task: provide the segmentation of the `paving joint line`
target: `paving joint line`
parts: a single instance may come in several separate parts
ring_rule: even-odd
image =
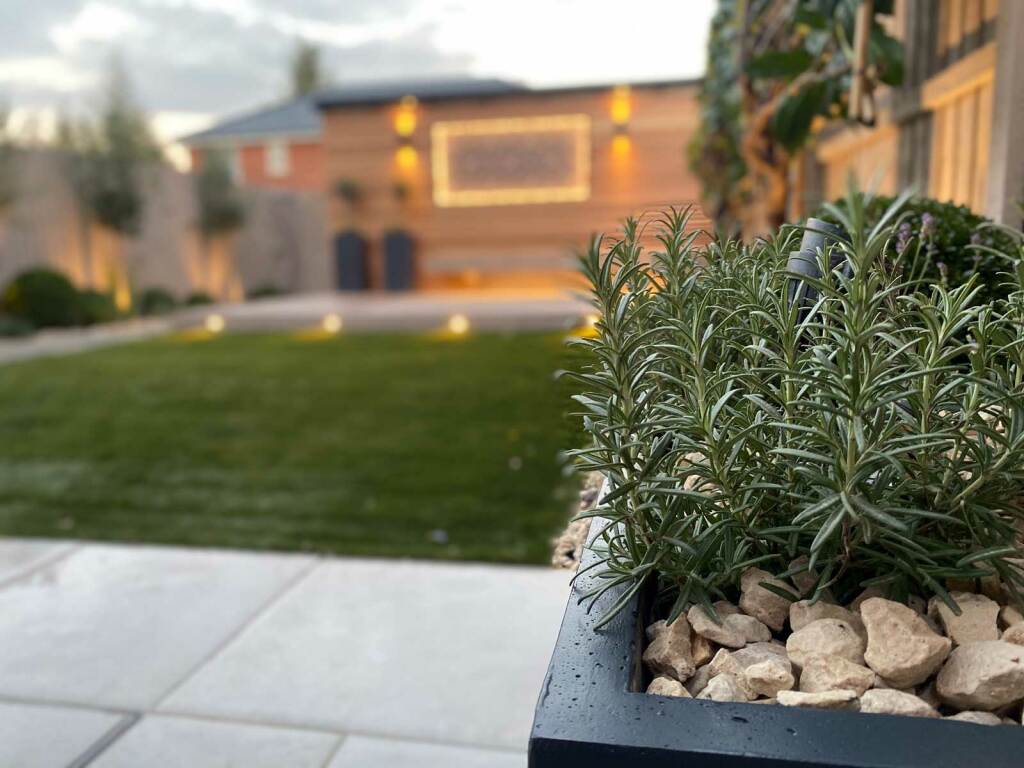
[[[135,712],[126,715],[74,760],[66,768],[85,768],[92,763],[117,741],[141,719],[141,713]]]
[[[0,579],[0,590],[5,588],[16,582],[29,577],[46,568],[62,561],[84,548],[83,542],[78,541],[74,542],[65,542],[63,546],[55,544],[57,551],[42,557],[38,560],[29,564],[9,575]]]
[[[291,591],[296,588],[322,564],[323,560],[322,556],[313,556],[310,563],[271,595],[268,599],[258,606],[252,614],[242,622],[208,653],[187,671],[178,681],[173,684],[148,707],[146,711],[157,712],[164,703],[208,664],[218,657],[222,652]]]

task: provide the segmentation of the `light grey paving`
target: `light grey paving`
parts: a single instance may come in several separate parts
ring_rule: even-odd
[[[328,764],[330,768],[526,768],[527,758],[525,753],[508,752],[414,742],[378,739],[354,736],[347,738],[333,760]]]
[[[67,542],[20,539],[0,539],[0,585],[29,571],[47,561],[59,557],[72,549],[73,545]]]
[[[230,553],[219,551],[89,545],[0,589],[0,696],[125,709],[144,709],[151,706],[226,641],[263,606],[311,565],[310,557]]]
[[[117,724],[121,717],[117,714],[44,705],[35,705],[0,702],[0,766],[7,768],[64,768]]]
[[[334,734],[232,723],[210,722],[163,716],[146,716],[90,764],[90,768],[222,768],[322,768],[341,738]]]
[[[374,735],[391,735],[465,745],[525,749],[533,711],[568,593],[568,574],[548,569],[429,564],[392,561],[335,560],[320,565],[163,704],[166,711],[315,726]]]

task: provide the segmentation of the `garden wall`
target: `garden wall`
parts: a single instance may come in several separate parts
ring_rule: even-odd
[[[24,268],[46,264],[64,271],[78,286],[114,291],[122,304],[132,293],[148,287],[162,287],[181,297],[200,290],[220,299],[241,298],[248,290],[269,285],[291,292],[327,289],[334,284],[325,242],[323,202],[315,195],[264,189],[245,189],[247,215],[244,227],[229,239],[211,243],[204,249],[196,230],[197,210],[191,177],[164,166],[147,171],[143,183],[146,205],[140,234],[123,239],[82,220],[59,152],[35,149],[20,154],[17,163],[17,198],[0,221],[0,285]]]

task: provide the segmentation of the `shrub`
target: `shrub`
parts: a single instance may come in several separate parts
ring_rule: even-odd
[[[140,314],[144,316],[151,316],[167,314],[176,308],[177,302],[173,295],[164,288],[155,287],[144,290],[139,296],[136,303]]]
[[[38,328],[54,326],[58,327],[73,326],[80,322],[80,308],[78,292],[74,285],[62,274],[54,270],[43,268],[35,268],[20,273],[7,285],[0,297],[0,311],[25,321]]]
[[[271,298],[285,295],[286,291],[276,285],[266,284],[254,288],[247,293],[248,300],[256,300],[266,298]]]
[[[22,318],[0,314],[0,338],[13,338],[26,336],[31,334],[34,330],[33,326]]]
[[[119,312],[111,295],[93,290],[83,290],[78,293],[78,319],[81,324],[88,325],[111,322],[118,318]]]
[[[895,225],[895,237],[892,246],[895,250],[920,246],[925,279],[947,286],[963,285],[974,273],[979,276],[980,300],[985,301],[1005,297],[1008,291],[1003,276],[1017,247],[1012,236],[993,226],[991,220],[972,212],[968,207],[915,196],[906,202]],[[866,226],[873,227],[895,201],[892,197],[880,196],[863,200]],[[824,208],[815,215],[834,224],[840,223],[837,214]],[[846,210],[847,204],[842,200],[833,203],[840,213]]]
[[[1014,264],[1015,287],[1006,301],[980,302],[978,275],[959,286],[928,285],[908,278],[904,262],[887,257],[898,211],[891,206],[871,230],[862,199],[851,196],[845,209],[831,211],[852,234],[851,241],[817,252],[823,277],[805,279],[817,296],[809,306],[787,300],[786,260],[800,233],[792,228],[748,247],[731,241],[696,248],[695,235],[686,233],[688,214],[671,211],[660,220],[659,251],[643,254],[637,221],[627,222],[622,238],[607,245],[597,240],[582,260],[600,317],[595,338],[579,340],[592,354],[590,367],[571,375],[586,389],[577,398],[593,445],[575,452],[584,468],[604,472],[611,489],[591,513],[608,519],[595,542],[604,579],[588,600],[617,585],[626,587],[607,615],[621,609],[649,577],[660,575],[660,595],[672,601],[671,619],[692,604],[729,596],[744,569],[756,564],[790,577],[794,558],[805,554],[817,581],[807,596],[818,597],[828,588],[842,601],[866,586],[877,585],[899,600],[909,594],[936,594],[949,601],[945,581],[997,575],[1015,592],[1024,584],[1018,529],[1024,515],[1024,351],[1018,341],[1024,331],[1024,249]]]
[[[195,292],[191,294],[186,298],[185,303],[186,306],[197,306],[211,304],[213,303],[213,299],[207,293],[199,291],[201,292]]]

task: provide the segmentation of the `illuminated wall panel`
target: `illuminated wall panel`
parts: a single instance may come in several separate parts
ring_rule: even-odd
[[[436,205],[444,207],[473,206],[585,201],[590,195],[591,120],[586,114],[437,122],[431,129],[432,147],[433,194]]]

